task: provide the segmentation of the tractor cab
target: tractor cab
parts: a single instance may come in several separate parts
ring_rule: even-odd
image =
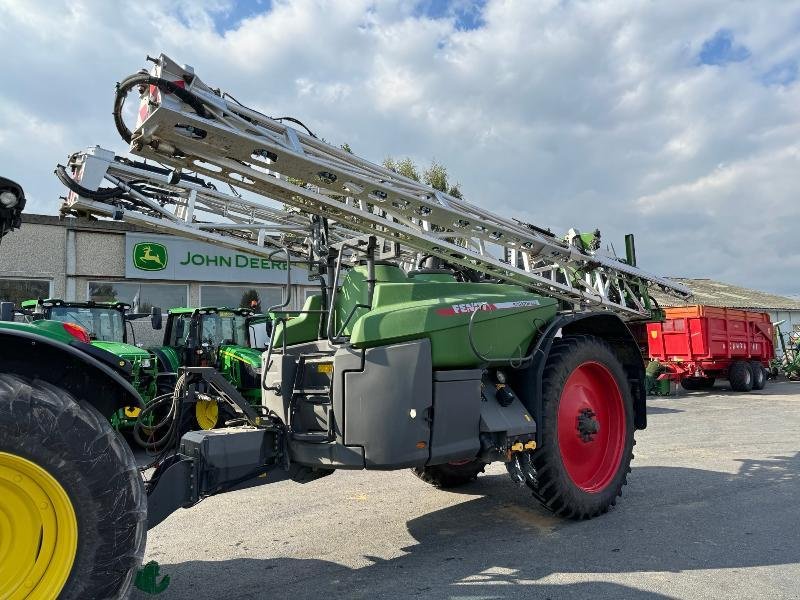
[[[164,351],[164,358],[176,372],[180,366],[216,366],[221,349],[231,346],[249,348],[248,320],[254,313],[248,309],[231,309],[224,307],[203,307],[199,308],[177,308],[169,310],[163,345],[159,350]]]
[[[130,363],[130,381],[146,403],[156,396],[159,390],[159,379],[157,365],[152,354],[145,349],[137,346],[133,329],[129,325],[132,320],[150,316],[154,328],[159,325],[160,309],[155,307],[151,313],[131,313],[129,304],[122,302],[73,302],[55,298],[28,300],[21,303],[22,312],[35,327],[50,331],[60,329],[74,338],[115,356],[121,362]],[[112,424],[118,429],[131,428],[139,413],[139,407],[126,407],[112,417]],[[165,379],[161,386],[163,391],[169,386]]]
[[[169,310],[164,336],[163,346],[151,349],[159,361],[161,370],[176,372],[182,367],[212,367],[218,371],[246,398],[254,404],[260,402],[260,370],[264,336],[259,336],[257,332],[266,327],[267,317],[245,308],[203,307],[199,308],[177,308]],[[205,430],[217,425],[217,415],[204,412],[202,403],[198,402],[197,424]]]
[[[68,323],[80,327],[91,342],[110,342],[127,344],[129,338],[126,323],[126,315],[131,306],[125,303],[95,302],[68,302],[58,299],[25,300],[21,305],[24,314],[30,317],[34,322],[44,320]]]

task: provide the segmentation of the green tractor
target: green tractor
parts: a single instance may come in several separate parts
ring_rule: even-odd
[[[177,308],[169,309],[162,346],[149,349],[157,359],[161,372],[177,373],[181,367],[213,367],[252,404],[261,404],[260,372],[263,346],[259,348],[264,336],[258,336],[257,331],[268,327],[269,319],[246,308],[202,307],[198,308]],[[233,413],[215,402],[200,399],[195,402],[194,413],[195,423],[188,422],[188,429],[210,429],[223,425],[226,420],[235,417]]]
[[[21,305],[24,314],[30,318],[33,326],[52,332],[62,330],[77,339],[117,357],[121,365],[130,370],[129,380],[146,404],[160,394],[169,393],[174,386],[174,376],[170,373],[159,374],[155,357],[148,351],[137,346],[134,339],[130,340],[128,322],[149,316],[154,329],[161,329],[161,310],[155,307],[150,314],[131,313],[129,304],[121,302],[69,302],[58,299],[25,300]],[[137,406],[126,406],[112,415],[111,422],[115,429],[125,432],[130,431],[139,416],[141,409]]]
[[[146,531],[146,496],[143,482],[131,450],[111,424],[112,417],[128,407],[145,407],[138,390],[130,383],[132,363],[89,342],[84,333],[68,323],[45,321],[38,323],[13,322],[13,304],[3,302],[0,326],[0,514],[12,517],[0,519],[0,598],[60,598],[64,599],[126,597],[143,556]],[[25,199],[20,185],[0,177],[0,238],[20,226]]]

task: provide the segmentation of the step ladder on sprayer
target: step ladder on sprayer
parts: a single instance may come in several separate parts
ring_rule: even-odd
[[[131,75],[118,85],[114,111],[117,128],[133,154],[171,166],[179,173],[198,173],[337,222],[346,228],[392,242],[416,253],[418,258],[432,257],[566,301],[573,309],[604,308],[627,320],[649,318],[655,306],[647,291],[652,286],[683,299],[692,293],[681,284],[645,272],[631,264],[585,245],[579,232],[572,230],[565,241],[536,226],[500,216],[448,195],[321,141],[299,121],[290,117],[271,118],[238,102],[229,94],[211,88],[198,78],[191,67],[179,65],[164,54],[153,60],[152,70]],[[140,94],[137,126],[131,131],[122,119],[126,96],[135,88]]]

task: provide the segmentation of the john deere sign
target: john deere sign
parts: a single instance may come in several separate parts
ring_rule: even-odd
[[[211,245],[168,236],[127,233],[126,238],[126,278],[253,283],[285,283],[287,264],[283,261],[263,258],[244,253],[239,253]],[[307,282],[307,271],[300,269],[293,269],[292,282],[303,283]]]
[[[136,269],[147,271],[161,271],[167,268],[168,260],[168,253],[167,248],[163,244],[152,242],[141,242],[135,244],[133,248],[133,264]]]

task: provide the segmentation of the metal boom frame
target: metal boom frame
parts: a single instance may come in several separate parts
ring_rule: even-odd
[[[179,171],[195,172],[341,223],[343,227],[398,243],[422,255],[434,256],[572,303],[576,308],[601,307],[628,319],[650,318],[651,303],[647,289],[651,285],[684,299],[692,294],[684,285],[647,273],[599,250],[593,252],[544,233],[543,229],[508,219],[438,191],[326,143],[313,136],[249,108],[203,83],[188,66],[181,66],[162,53],[149,74],[135,74],[119,84],[116,107],[118,128],[134,154],[168,164]],[[125,95],[134,87],[140,87],[139,121],[132,133],[122,125],[121,110]],[[491,253],[492,246],[499,249],[509,260],[505,262]]]

